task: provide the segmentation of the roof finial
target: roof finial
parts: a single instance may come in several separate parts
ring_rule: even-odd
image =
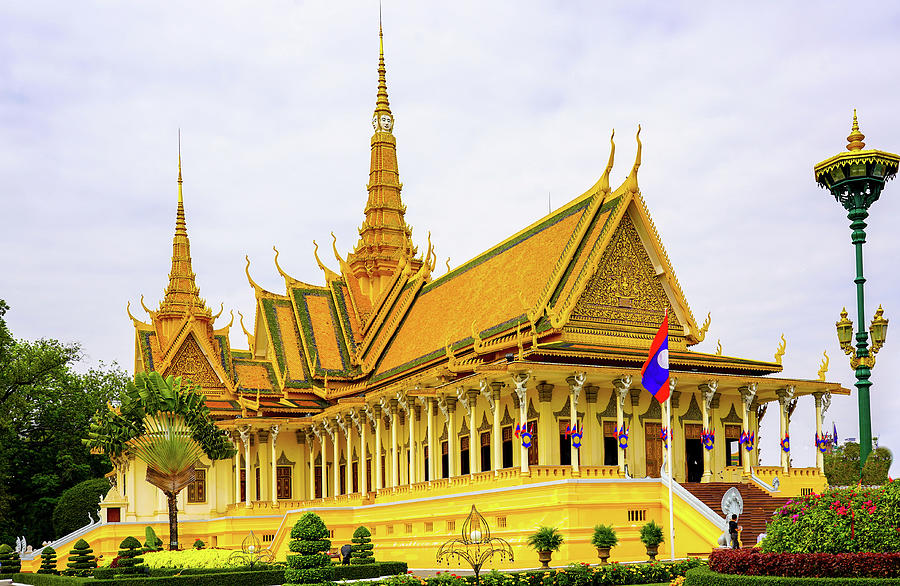
[[[384,56],[382,19],[381,12],[381,4],[379,4],[379,53],[378,76],[378,86],[375,111],[373,121],[373,125],[376,131],[387,132],[392,132],[393,122],[393,117],[390,108],[388,98],[386,82],[386,70]]]
[[[856,110],[854,107],[853,114],[853,120],[851,132],[847,138],[848,142],[847,149],[849,151],[855,151],[862,150],[865,146],[863,139],[866,137],[860,131],[857,118]]]
[[[182,175],[181,146],[181,132],[179,127],[178,132],[178,180],[177,178],[178,186],[178,199],[179,203],[183,203],[182,190],[182,182],[183,184]]]

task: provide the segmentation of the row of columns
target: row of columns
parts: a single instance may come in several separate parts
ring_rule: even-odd
[[[316,455],[322,457],[321,488],[323,497],[328,497],[326,439],[332,440],[333,490],[340,493],[340,434],[343,434],[347,459],[345,478],[346,493],[352,491],[352,456],[355,436],[359,444],[358,488],[361,493],[382,489],[383,416],[388,418],[391,436],[389,487],[424,481],[424,455],[415,448],[422,409],[426,414],[426,441],[428,448],[428,478],[434,479],[440,476],[440,461],[435,434],[435,408],[441,411],[450,430],[457,430],[457,408],[460,404],[468,419],[469,439],[469,471],[476,471],[476,449],[478,442],[476,408],[479,397],[483,397],[492,416],[491,468],[496,471],[502,466],[501,389],[506,385],[499,381],[489,382],[482,380],[478,389],[457,388],[455,395],[438,395],[434,397],[408,397],[399,392],[394,399],[381,398],[378,404],[351,408],[348,414],[323,419],[310,427],[306,433],[309,496],[315,495]],[[244,502],[249,506],[251,502],[250,426],[237,428],[238,434],[234,441],[239,453],[235,457],[235,501],[240,497],[240,448],[243,448],[247,488]],[[260,466],[271,469],[271,501],[277,502],[276,444],[281,425],[273,425],[257,433],[261,448],[271,437],[269,458],[260,448]],[[512,392],[518,404],[518,423],[523,430],[528,424],[527,393],[530,373],[515,373],[512,377]],[[612,381],[616,402],[616,423],[619,430],[624,426],[625,402],[633,383],[631,375],[624,375]],[[744,433],[750,433],[751,413],[757,394],[757,383],[750,383],[738,388],[741,398],[741,428]],[[794,387],[788,386],[778,391],[781,437],[789,434],[790,416],[795,406]],[[712,380],[697,386],[702,396],[701,406],[703,429],[711,428],[711,411],[718,388],[718,381]],[[568,403],[573,422],[577,421],[578,405],[586,378],[584,373],[575,373],[566,379],[569,387]],[[405,480],[400,477],[399,420],[401,410],[408,421],[409,465]],[[459,448],[457,433],[448,434],[448,460],[450,476],[457,476]],[[830,393],[814,392],[816,409],[816,432],[821,435],[824,412],[830,403]],[[368,428],[370,423],[374,426],[373,486],[368,487],[367,450],[369,445]],[[712,480],[712,452],[703,449],[704,469],[703,482]],[[520,445],[520,472],[529,475],[528,448]],[[571,468],[576,475],[580,472],[579,449],[570,445]],[[617,465],[623,475],[626,471],[626,450],[617,447]],[[789,453],[781,450],[781,466],[786,474],[790,466]],[[553,386],[544,383],[535,385],[539,393],[551,393]],[[750,458],[743,458],[743,473],[749,477],[751,470]],[[817,467],[823,471],[823,456],[817,449]],[[676,390],[677,378],[670,379],[670,393]],[[542,409],[549,408],[549,398],[541,401]],[[663,418],[672,419],[667,409]],[[664,424],[671,429],[671,420]]]

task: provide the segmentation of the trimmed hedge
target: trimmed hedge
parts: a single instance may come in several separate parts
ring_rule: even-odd
[[[274,584],[282,584],[284,580],[284,570],[266,570],[264,571],[225,572],[218,572],[205,574],[179,575],[164,577],[131,577],[124,580],[120,578],[107,580],[100,580],[92,578],[78,578],[41,574],[20,573],[13,576],[16,582],[38,586],[80,586],[84,585],[109,586],[120,585],[124,582],[131,586],[220,586],[224,584],[231,586],[270,586]]]
[[[900,578],[850,578],[846,577],[832,578],[810,577],[749,576],[745,575],[724,574],[712,571],[708,568],[698,568],[687,571],[684,586],[879,586],[900,585]]]
[[[21,568],[21,562],[18,554],[9,544],[2,544],[0,547],[0,575],[8,576],[19,572]]]
[[[149,568],[142,563],[144,558],[140,557],[141,549],[141,544],[136,538],[129,536],[124,539],[120,544],[120,548],[118,552],[119,556],[116,567],[115,576],[122,576],[145,575],[149,574]]]
[[[58,574],[57,567],[57,553],[54,548],[48,545],[41,550],[41,566],[37,573],[46,574]]]
[[[80,538],[75,544],[70,552],[67,568],[64,573],[70,576],[91,576],[93,569],[97,568],[96,556],[93,555],[93,551],[86,540]]]
[[[375,578],[404,574],[408,571],[408,565],[404,562],[377,562],[372,564],[340,565],[334,567],[334,580],[353,580]]]
[[[99,520],[98,512],[100,502],[111,488],[110,482],[105,478],[94,478],[82,482],[64,491],[58,500],[52,514],[53,529],[57,537],[66,535],[84,526],[89,522],[95,522]]]
[[[571,564],[562,569],[540,570],[510,573],[490,572],[481,574],[481,583],[485,586],[595,586],[641,584],[650,584],[671,581],[692,569],[706,565],[700,559],[689,559],[677,562],[629,564],[614,563],[602,566],[591,566],[583,564]],[[448,582],[445,573],[425,580],[428,586],[446,586]],[[459,579],[474,584],[474,576]]]
[[[851,577],[900,578],[900,553],[847,553],[841,554],[819,553],[764,553],[754,549],[714,550],[709,557],[709,568],[719,573],[749,575],[805,577]]]

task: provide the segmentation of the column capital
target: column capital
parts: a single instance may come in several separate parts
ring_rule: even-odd
[[[279,424],[275,424],[270,426],[269,430],[272,436],[273,445],[275,443],[283,425]]]
[[[577,388],[579,392],[584,385],[586,377],[586,374],[583,372],[576,372],[566,378],[566,380],[570,387],[570,390],[574,390]]]
[[[718,380],[711,380],[706,383],[698,384],[698,388],[702,394],[704,403],[707,409],[711,408],[712,402],[716,395],[718,386]]]
[[[585,397],[588,403],[594,404],[598,401],[599,388],[597,385],[587,384],[584,387]]]
[[[738,390],[746,409],[749,409],[755,399],[758,389],[758,383],[754,382],[751,382],[746,385],[738,387]]]
[[[538,396],[539,402],[544,403],[552,401],[552,392],[554,388],[554,385],[546,382],[547,381],[542,381],[535,386],[538,392]]]
[[[306,432],[298,428],[295,432],[296,440],[298,445],[306,445]]]
[[[241,442],[245,444],[245,446],[249,447],[251,427],[249,425],[245,425],[238,428],[237,427],[237,431],[240,437]]]
[[[456,405],[458,401],[456,397],[448,396],[444,398],[449,414],[450,413],[455,413]]]
[[[490,389],[486,379],[481,379],[479,382],[479,392],[484,397],[488,404],[492,416],[496,408],[496,402],[499,401],[499,389],[496,393],[496,397],[494,396],[494,392]]]

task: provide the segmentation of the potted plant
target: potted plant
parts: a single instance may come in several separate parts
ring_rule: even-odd
[[[597,549],[599,559],[601,560],[601,565],[605,565],[610,555],[610,549],[618,544],[618,539],[615,531],[611,525],[605,525],[601,524],[595,526],[591,542]]]
[[[663,535],[662,528],[652,520],[641,527],[640,536],[641,541],[645,545],[650,561],[656,561],[656,556],[658,552],[658,545],[663,542]]]
[[[540,526],[537,531],[528,537],[527,544],[535,549],[538,554],[542,569],[549,569],[549,562],[551,561],[552,553],[559,550],[564,540],[558,529],[554,527]]]

